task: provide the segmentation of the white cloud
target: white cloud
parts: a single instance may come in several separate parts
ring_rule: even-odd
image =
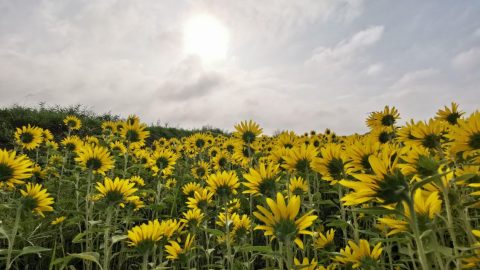
[[[452,63],[453,67],[459,70],[469,70],[480,69],[480,47],[476,47],[460,53],[455,56],[452,61]]]
[[[370,76],[374,76],[379,74],[383,71],[384,67],[383,64],[379,63],[377,63],[375,64],[369,65],[366,70],[366,74]]]
[[[372,26],[353,35],[350,39],[341,41],[333,47],[318,47],[314,50],[313,54],[306,62],[307,65],[312,65],[323,66],[329,69],[333,67],[339,68],[348,63],[357,56],[358,53],[378,42],[381,38],[384,31],[384,26]]]

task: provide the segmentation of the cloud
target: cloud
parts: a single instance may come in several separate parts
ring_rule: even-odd
[[[455,56],[452,61],[452,63],[453,67],[459,70],[471,70],[480,69],[480,47],[476,47],[460,53]]]
[[[366,74],[370,76],[374,76],[379,74],[383,71],[384,67],[383,64],[379,63],[374,64],[370,65],[369,65],[365,72],[366,72]]]
[[[314,49],[313,54],[306,62],[307,65],[311,65],[324,66],[329,68],[334,67],[339,68],[351,62],[357,55],[359,53],[378,42],[381,38],[384,31],[384,26],[372,26],[353,35],[350,39],[341,41],[333,47],[318,47]]]

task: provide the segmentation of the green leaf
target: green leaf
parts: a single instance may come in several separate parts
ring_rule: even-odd
[[[84,238],[86,234],[83,232],[78,234],[72,239],[72,243],[80,243],[84,242],[83,238]]]
[[[112,243],[112,244],[116,244],[115,243],[123,240],[128,238],[128,236],[126,235],[115,235],[111,237]]]
[[[270,246],[257,246],[245,245],[247,246],[242,246],[238,248],[238,251],[241,252],[258,252],[268,254],[273,253],[273,251]]]
[[[23,255],[35,253],[37,254],[42,252],[49,251],[52,249],[36,246],[27,246],[26,248],[25,246],[17,256],[18,257],[22,256]]]
[[[444,173],[433,175],[425,178],[418,182],[415,182],[412,187],[411,193],[414,194],[414,191],[419,188],[429,183],[435,181],[433,180],[440,179],[438,178],[445,175],[449,172],[444,172]]]
[[[4,238],[8,239],[9,237],[9,235],[8,234],[2,226],[0,226],[0,235],[2,235],[2,237],[0,239]]]
[[[398,215],[405,216],[403,213],[397,210],[384,208],[385,207],[372,207],[368,208],[359,208],[351,209],[352,212],[358,212],[373,215]]]
[[[95,252],[82,252],[84,253],[79,253],[69,254],[68,256],[61,258],[57,259],[52,263],[53,265],[62,264],[61,270],[62,269],[64,269],[72,259],[76,259],[75,258],[87,261],[91,261],[95,263],[99,266],[100,269],[103,269],[99,261],[100,256],[99,253]]]
[[[224,236],[225,234],[224,232],[216,229],[206,228],[204,229],[206,232],[218,237]]]

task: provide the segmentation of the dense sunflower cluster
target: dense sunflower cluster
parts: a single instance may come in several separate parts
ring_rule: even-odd
[[[72,115],[64,119],[65,134],[54,135],[48,130],[30,125],[18,127],[12,138],[13,149],[0,149],[0,269],[7,269],[179,269],[308,269],[312,270],[389,269],[480,269],[480,112],[465,114],[455,102],[439,110],[433,118],[423,121],[407,120],[402,126],[398,109],[388,106],[369,114],[366,123],[369,133],[340,136],[329,130],[299,134],[287,131],[270,136],[264,134],[260,125],[250,120],[237,123],[232,134],[200,132],[181,138],[150,138],[149,128],[135,114],[122,121],[106,121],[101,124],[102,133],[85,135],[81,119]]]

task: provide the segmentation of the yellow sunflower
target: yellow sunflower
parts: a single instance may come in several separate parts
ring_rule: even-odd
[[[126,147],[123,143],[119,141],[114,141],[116,142],[111,142],[109,145],[111,150],[113,153],[117,153],[117,155],[123,155],[127,152],[127,148]]]
[[[198,208],[202,210],[206,210],[209,205],[212,204],[212,197],[215,195],[207,189],[202,189],[199,191],[195,191],[193,197],[189,197],[187,203],[187,207],[193,209]]]
[[[368,241],[364,239],[360,239],[359,244],[352,241],[348,241],[348,244],[345,249],[340,249],[340,256],[335,256],[334,260],[342,264],[346,265],[350,265],[354,269],[358,268],[363,269],[364,267],[376,265],[377,261],[379,260],[383,250],[381,243],[377,243],[371,250],[370,245]]]
[[[276,201],[275,201],[267,197],[266,201],[271,211],[260,205],[256,208],[261,212],[253,212],[254,216],[264,223],[264,225],[259,225],[255,227],[255,230],[263,230],[266,237],[267,236],[271,236],[284,243],[294,241],[303,250],[303,243],[299,236],[300,235],[313,235],[313,232],[307,230],[317,218],[317,216],[312,214],[314,210],[309,211],[301,217],[297,219],[296,218],[300,210],[301,200],[299,196],[291,196],[287,204],[282,193],[277,193]]]
[[[330,143],[324,146],[321,150],[321,157],[314,160],[311,165],[314,170],[321,174],[323,179],[329,182],[333,185],[347,177],[353,170],[352,166],[348,160],[342,146],[343,145]]]
[[[469,117],[465,120],[461,119],[458,121],[458,125],[453,127],[451,134],[446,136],[453,141],[452,144],[451,151],[455,153],[464,152],[464,157],[475,154],[476,156],[480,151],[480,112],[475,112]]]
[[[370,113],[370,114],[366,121],[368,128],[369,126],[372,130],[373,129],[384,126],[385,127],[389,127],[393,126],[398,119],[400,119],[400,115],[395,107],[390,108],[389,106],[385,106],[383,111],[374,112]]]
[[[128,238],[128,245],[136,247],[139,251],[143,252],[147,251],[152,248],[154,244],[162,239],[164,235],[164,226],[157,220],[153,220],[155,221],[150,221],[134,227],[130,230],[129,230],[127,234]]]
[[[314,238],[313,244],[314,248],[319,249],[323,249],[332,244],[333,244],[334,239],[335,235],[335,230],[333,229],[328,230],[325,234],[321,232],[315,233]]]
[[[81,120],[77,117],[73,115],[68,115],[63,121],[66,126],[67,126],[69,130],[78,130],[80,129],[82,125]]]
[[[194,182],[190,182],[184,185],[183,184],[182,190],[183,194],[184,194],[187,196],[194,196],[195,191],[200,191],[203,189],[201,185],[198,183]]]
[[[369,156],[369,162],[372,168],[372,174],[353,174],[351,175],[359,181],[347,180],[342,180],[338,183],[353,190],[341,199],[346,205],[356,205],[365,203],[373,200],[381,203],[388,204],[399,202],[405,199],[405,193],[408,192],[408,182],[405,176],[400,171],[397,165],[398,159],[398,154],[396,150],[385,150],[378,156]]]
[[[297,146],[287,151],[287,155],[282,158],[286,162],[282,166],[290,172],[293,173],[297,173],[304,174],[312,170],[312,162],[316,160],[318,152],[316,148],[312,145],[308,145],[302,144],[301,146]]]
[[[275,165],[271,162],[266,165],[264,163],[260,163],[257,168],[250,168],[248,173],[243,174],[244,179],[245,177],[246,182],[241,182],[247,189],[243,193],[247,194],[251,194],[254,196],[262,195],[267,196],[273,196],[276,192],[276,184],[280,178],[279,175],[280,172],[279,165]]]
[[[173,173],[174,167],[178,158],[178,155],[171,151],[167,149],[159,150],[154,151],[150,157],[148,164],[150,168],[154,172],[154,176],[159,175],[164,176],[168,176]]]
[[[186,212],[182,214],[184,218],[180,220],[183,222],[189,227],[195,227],[199,225],[202,222],[205,215],[204,214],[200,209],[196,208],[197,209],[191,209]]]
[[[240,185],[237,174],[233,171],[223,171],[213,174],[209,175],[206,181],[207,187],[211,192],[216,194],[220,197],[225,199],[232,195],[237,194],[237,190]]]
[[[309,184],[301,177],[294,177],[292,178],[291,178],[288,186],[290,194],[296,195],[299,196],[304,195],[308,192],[309,186]]]
[[[96,184],[96,190],[100,193],[96,199],[103,199],[109,204],[117,204],[123,207],[125,203],[129,203],[129,198],[134,195],[134,193],[138,190],[135,186],[135,183],[131,182],[126,179],[121,179],[117,177],[112,181],[112,179],[108,177],[104,177],[104,183],[98,182]]]
[[[458,104],[454,102],[451,103],[451,108],[445,106],[443,110],[441,108],[436,114],[435,120],[436,119],[448,122],[451,125],[456,125],[458,120],[459,120],[464,113],[464,112],[458,110]]]
[[[15,151],[8,151],[4,149],[0,149],[0,189],[5,185],[9,187],[13,187],[14,185],[23,184],[25,183],[24,180],[30,178],[33,174],[34,165],[32,161],[30,161],[26,155],[17,156]]]
[[[298,138],[294,132],[292,131],[289,132],[285,131],[278,135],[278,136],[276,139],[276,145],[282,147],[287,148],[289,149],[294,147],[298,142]]]
[[[78,136],[74,135],[75,136],[69,136],[64,138],[61,142],[61,143],[65,148],[67,150],[71,152],[74,152],[81,148],[84,144],[83,142]]]
[[[132,123],[128,122],[123,124],[123,126],[120,131],[120,134],[129,145],[134,146],[142,146],[145,144],[145,140],[149,137],[150,133],[147,129],[146,125],[138,123],[139,122],[134,122]]]
[[[440,149],[445,141],[447,132],[446,126],[444,122],[436,120],[431,119],[427,122],[419,122],[411,128],[411,135],[413,139],[408,138],[401,141],[407,145],[420,145],[425,147],[429,149]]]
[[[31,150],[36,148],[39,147],[42,142],[43,138],[43,131],[42,129],[38,127],[32,126],[29,124],[28,126],[24,126],[21,128],[17,128],[14,136],[15,136],[16,143],[26,150]]]
[[[50,223],[52,224],[50,225],[55,225],[62,224],[66,219],[66,217],[65,216],[62,216],[58,217]]]
[[[26,183],[26,190],[20,190],[21,194],[23,198],[23,205],[27,211],[32,211],[38,213],[40,216],[45,217],[43,212],[49,212],[53,211],[53,206],[54,200],[47,191],[47,189],[43,189],[42,184],[38,184]]]
[[[80,148],[77,152],[78,157],[74,159],[81,165],[84,170],[90,170],[95,173],[98,173],[104,175],[108,171],[114,167],[114,161],[109,152],[108,149],[101,146],[95,146],[88,144]]]
[[[257,136],[261,134],[263,130],[261,129],[259,125],[251,120],[247,121],[243,121],[238,124],[234,126],[236,131],[234,135],[242,139],[245,144],[250,144],[254,142],[257,137]]]
[[[193,166],[192,165],[191,171],[192,175],[197,179],[206,179],[207,177],[210,173],[210,164],[204,161],[200,161]]]
[[[195,239],[195,237],[190,234],[188,234],[185,240],[183,247],[180,246],[179,242],[171,240],[168,245],[165,246],[165,251],[166,251],[168,255],[166,258],[172,260],[184,260],[185,257],[187,253],[193,249],[192,245]]]
[[[351,166],[353,171],[358,172],[366,172],[371,171],[371,167],[368,158],[372,155],[376,155],[380,150],[380,143],[370,136],[367,136],[351,144],[346,147],[346,155],[350,161]]]

